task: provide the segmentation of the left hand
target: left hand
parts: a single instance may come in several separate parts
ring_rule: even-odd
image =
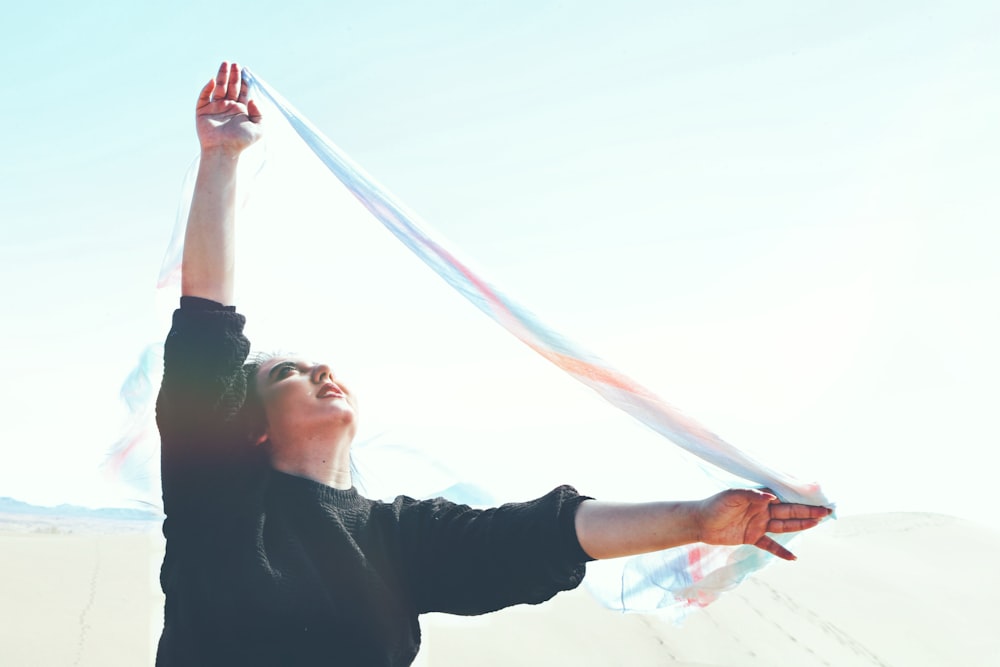
[[[833,512],[828,508],[801,504],[783,503],[770,492],[752,489],[731,489],[702,500],[699,513],[700,535],[699,541],[709,544],[722,545],[751,544],[786,560],[796,560],[794,554],[765,534],[794,532],[812,528]]]

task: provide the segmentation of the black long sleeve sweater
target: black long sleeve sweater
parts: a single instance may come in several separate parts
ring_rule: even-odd
[[[233,310],[203,299],[183,298],[166,341],[164,376],[157,403],[167,547],[160,582],[166,597],[164,627],[157,652],[157,666],[297,665],[403,666],[412,663],[420,644],[419,614],[432,611],[476,615],[520,603],[539,603],[580,584],[588,558],[576,538],[573,515],[584,498],[565,485],[536,500],[479,511],[441,499],[419,501],[402,495],[389,504],[364,498],[354,489],[340,490],[271,469],[240,428],[237,417],[247,390],[242,367],[250,348],[243,332],[244,318]]]

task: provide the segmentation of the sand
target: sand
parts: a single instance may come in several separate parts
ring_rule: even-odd
[[[4,667],[43,667],[151,665],[162,612],[154,561],[162,551],[159,535],[153,530],[96,521],[83,525],[21,517],[0,519],[0,564],[4,573],[0,587],[0,664]]]
[[[932,666],[995,667],[1000,665],[997,600],[1000,595],[1000,533],[954,518],[923,514],[883,514],[851,517],[830,522],[792,543],[800,559],[793,563],[776,562],[746,581],[743,585],[677,627],[649,615],[610,613],[584,594],[566,594],[537,609],[517,608],[479,620],[428,618],[425,647],[429,665],[612,665],[651,666],[655,665],[780,666]]]
[[[622,614],[602,609],[583,589],[560,595],[543,606],[514,608],[474,619],[429,614],[424,620],[424,646],[417,664],[422,667],[539,665],[722,666],[931,666],[994,667],[1000,664],[997,600],[1000,595],[1000,532],[959,519],[929,514],[883,514],[848,517],[829,522],[793,543],[799,562],[773,564],[678,628],[654,615]],[[151,664],[160,625],[162,598],[155,578],[163,547],[156,526],[80,525],[0,518],[0,558],[5,574],[0,592],[0,666],[130,666]]]

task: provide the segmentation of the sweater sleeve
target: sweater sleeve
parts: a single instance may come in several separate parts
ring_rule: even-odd
[[[569,486],[562,486],[533,501],[507,504],[492,509],[478,510],[442,499],[423,501],[401,498],[394,503],[400,515],[402,557],[413,601],[418,613],[436,611],[466,615],[482,614],[517,604],[535,604],[548,600],[557,593],[577,587],[585,576],[585,563],[591,559],[580,546],[575,531],[575,513],[580,503],[588,499]]]
[[[241,368],[251,347],[243,332],[245,319],[232,308],[197,297],[182,297],[180,307],[174,312],[172,327],[165,342],[163,379],[157,401],[156,417],[161,439],[161,472],[165,513],[174,515],[187,506],[199,507],[204,499],[199,497],[217,486],[216,482],[233,472],[251,454],[245,438],[241,438],[235,420],[246,396],[246,379]]]

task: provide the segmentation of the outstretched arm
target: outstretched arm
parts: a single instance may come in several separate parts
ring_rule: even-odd
[[[722,492],[702,501],[625,504],[588,500],[581,504],[576,515],[576,531],[581,546],[592,558],[601,559],[640,554],[697,542],[719,545],[751,544],[787,560],[795,560],[793,554],[766,534],[793,532],[812,528],[832,512],[828,508],[780,502],[772,493],[750,489],[736,489]]]
[[[242,78],[240,65],[223,62],[216,77],[205,85],[197,99],[196,126],[201,149],[201,159],[187,224],[182,264],[182,295],[210,299],[226,305],[232,304],[233,294],[237,162],[240,154],[260,137],[261,114],[254,101],[249,99],[249,90]]]

